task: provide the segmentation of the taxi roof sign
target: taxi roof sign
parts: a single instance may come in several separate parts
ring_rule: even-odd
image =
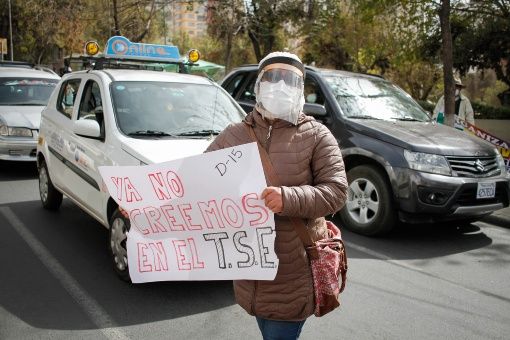
[[[180,61],[180,54],[177,46],[136,43],[131,42],[126,38],[122,36],[113,36],[107,42],[104,55],[106,58],[125,59],[139,59],[159,61]]]

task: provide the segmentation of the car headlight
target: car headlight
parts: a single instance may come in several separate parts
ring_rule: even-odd
[[[440,155],[432,154],[417,152],[412,152],[404,149],[404,155],[411,169],[426,172],[450,176],[451,174],[451,170],[447,161],[445,157]]]
[[[506,165],[504,160],[501,154],[498,151],[496,158],[498,165],[499,169],[500,169],[502,174],[505,174],[507,171]]]
[[[5,136],[5,137],[9,136],[20,137],[32,137],[33,135],[32,130],[28,128],[20,127],[10,127],[6,125],[0,125],[0,136]]]

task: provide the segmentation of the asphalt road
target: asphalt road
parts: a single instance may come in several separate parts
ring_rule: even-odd
[[[38,197],[36,166],[28,164],[8,164],[1,162],[0,169],[0,339],[260,339],[255,320],[234,303],[231,281],[187,282],[170,282],[130,285],[119,280],[111,267],[106,246],[107,230],[66,199],[60,211],[53,213],[42,209]],[[367,238],[344,231],[349,260],[348,285],[342,296],[342,307],[322,318],[311,317],[305,324],[301,339],[509,339],[510,332],[510,229],[484,222],[467,225],[428,225],[401,227],[385,238]]]

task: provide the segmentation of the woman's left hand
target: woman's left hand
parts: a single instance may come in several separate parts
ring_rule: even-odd
[[[263,191],[261,195],[261,199],[264,199],[265,204],[267,208],[268,208],[274,213],[279,213],[283,211],[283,199],[281,189],[280,187],[268,187],[263,190]]]

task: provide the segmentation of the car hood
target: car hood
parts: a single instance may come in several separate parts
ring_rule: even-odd
[[[182,158],[203,153],[211,142],[211,138],[205,139],[135,139],[131,138],[122,142],[122,149],[134,157],[147,164],[163,162]]]
[[[25,127],[33,129],[38,129],[40,124],[41,117],[41,113],[45,106],[0,106],[0,120],[7,124],[9,126],[21,127]]]
[[[391,121],[365,120],[356,124],[358,132],[401,147],[414,151],[444,155],[459,156],[495,156],[495,147],[491,144],[469,133],[436,123]]]

